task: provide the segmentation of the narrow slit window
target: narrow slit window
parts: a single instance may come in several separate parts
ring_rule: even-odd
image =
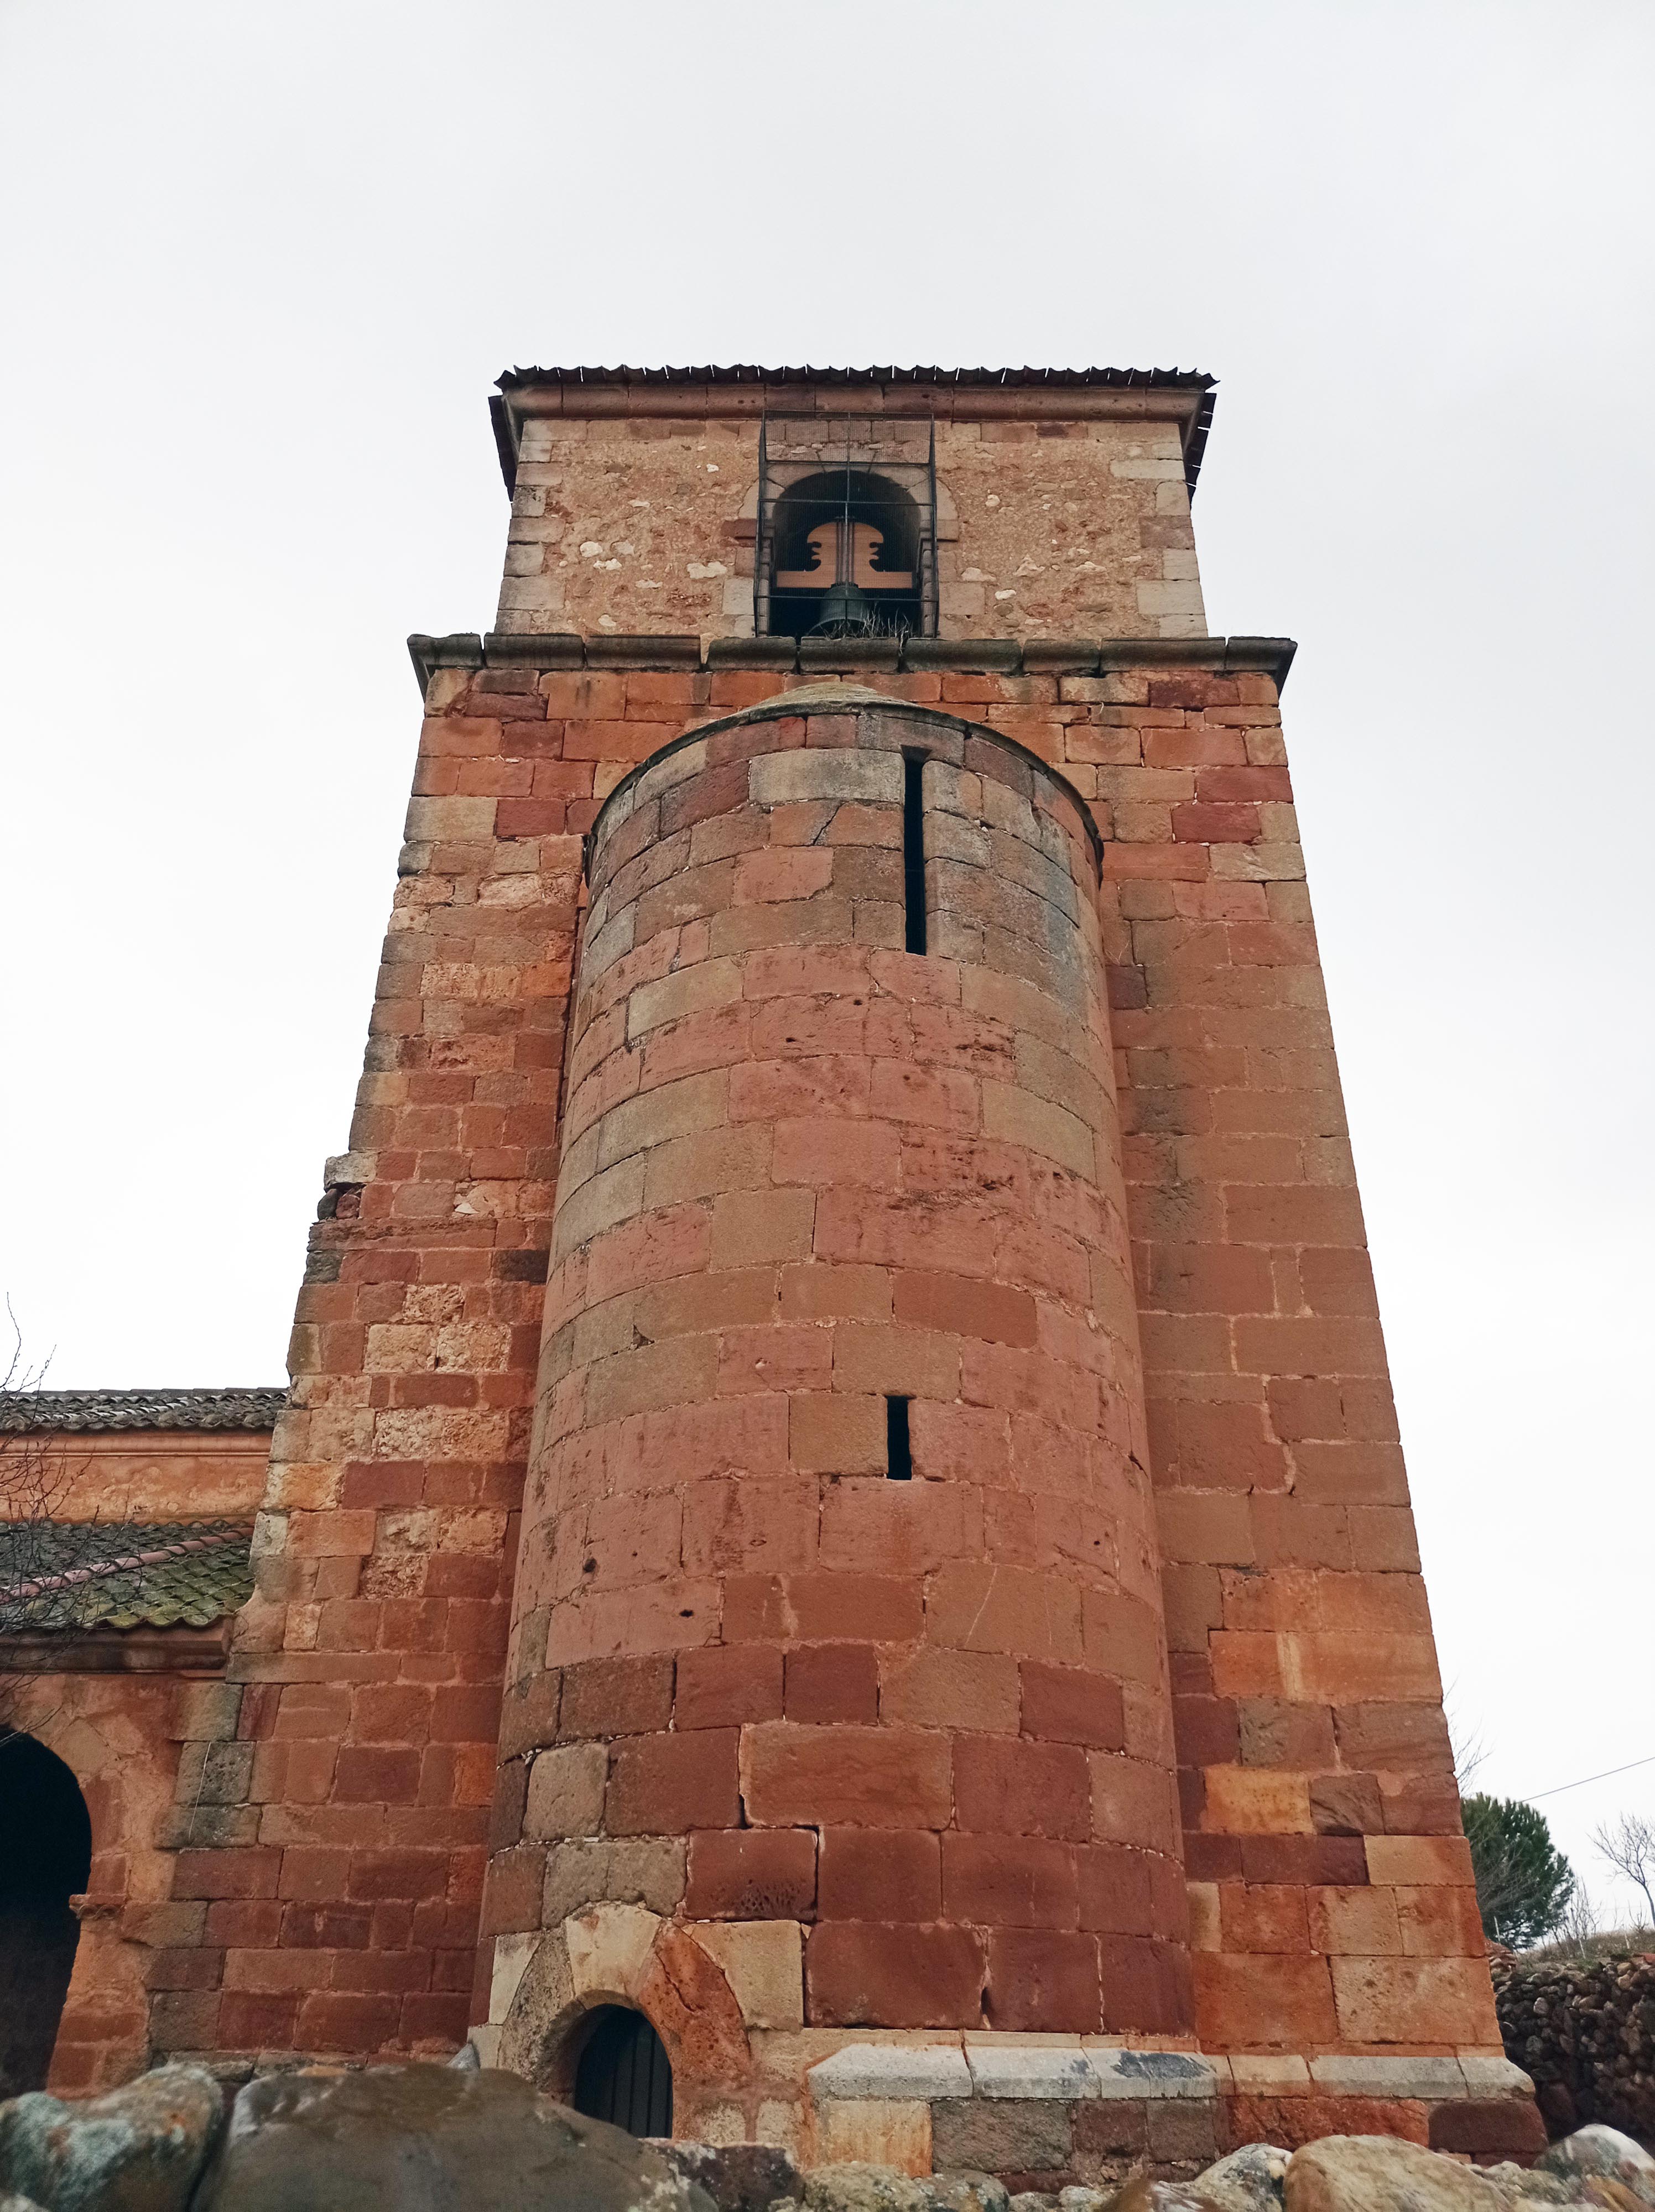
[[[910,1400],[905,1397],[887,1397],[887,1475],[891,1480],[910,1480],[913,1473],[910,1425]]]
[[[921,755],[904,756],[904,874],[905,949],[909,953],[925,954],[928,949],[925,892],[922,779],[924,762]]]

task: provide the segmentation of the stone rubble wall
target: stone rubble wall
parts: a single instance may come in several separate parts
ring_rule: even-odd
[[[1554,2136],[1592,2122],[1607,2124],[1655,2148],[1655,1954],[1579,1961],[1500,1960],[1492,1967],[1496,2004],[1507,2055],[1533,2078],[1542,2112]]]

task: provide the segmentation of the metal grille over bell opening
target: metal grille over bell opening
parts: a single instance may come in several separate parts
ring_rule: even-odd
[[[936,633],[934,429],[931,422],[824,424],[767,417],[760,428],[760,484],[755,538],[755,633],[800,638],[899,637]],[[837,443],[844,458],[830,459]]]

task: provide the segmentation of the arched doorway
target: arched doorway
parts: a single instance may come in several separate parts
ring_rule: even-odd
[[[73,1774],[64,1762],[33,1737],[0,1730],[0,2100],[45,2085],[76,1954],[80,1926],[67,1900],[87,1888],[90,1872],[91,1831],[87,1806]]]
[[[577,2063],[573,2102],[575,2111],[622,2128],[636,2136],[668,2136],[672,2130],[672,2087],[671,2066],[664,2046],[648,2019],[640,2012],[619,2006],[604,2006],[594,2010]]]

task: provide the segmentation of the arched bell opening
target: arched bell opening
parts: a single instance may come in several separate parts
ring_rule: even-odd
[[[915,499],[889,477],[850,466],[812,475],[794,483],[776,501],[770,599],[770,631],[777,635],[900,636],[921,631],[922,625],[922,527]]]
[[[576,2056],[571,2102],[580,2113],[615,2124],[636,2136],[670,2136],[672,2124],[672,2075],[666,2048],[645,2014],[630,2008],[611,2004],[597,2008],[591,2013]]]
[[[90,1819],[79,1786],[68,1766],[33,1737],[0,1730],[0,2100],[45,2087],[79,1940],[79,1923],[68,1901],[88,1886],[92,1845]]]

